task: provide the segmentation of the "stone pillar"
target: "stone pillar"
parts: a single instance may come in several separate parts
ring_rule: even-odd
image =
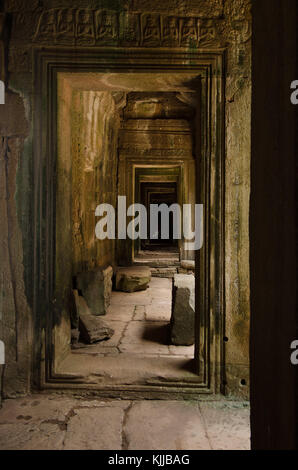
[[[171,324],[171,342],[176,345],[187,346],[194,344],[195,340],[194,330],[195,322],[195,279],[194,275],[175,274],[174,278],[173,289],[173,298]]]

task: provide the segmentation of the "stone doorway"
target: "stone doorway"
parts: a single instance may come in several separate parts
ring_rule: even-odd
[[[204,231],[209,234],[213,230],[218,244],[221,240],[217,227],[210,228],[210,198],[217,197],[222,188],[220,184],[212,187],[213,194],[209,185],[211,166],[205,165],[210,157],[210,136],[218,157],[212,164],[221,164],[220,120],[222,116],[217,100],[220,100],[221,87],[213,88],[217,92],[210,96],[211,87],[205,86],[212,81],[220,83],[220,79],[209,75],[209,66],[221,67],[221,55],[198,56],[188,68],[189,72],[180,72],[185,69],[177,55],[176,74],[167,74],[168,59],[160,55],[158,65],[160,71],[165,60],[164,72],[149,73],[137,68],[133,72],[125,73],[126,59],[120,55],[115,63],[115,72],[106,74],[102,65],[97,73],[86,72],[83,68],[77,67],[75,73],[71,64],[67,65],[65,56],[61,56],[63,73],[56,66],[60,59],[55,49],[52,64],[55,72],[44,77],[44,67],[36,66],[40,74],[37,83],[50,92],[49,100],[54,99],[53,90],[58,90],[58,107],[49,107],[40,125],[44,126],[46,121],[64,123],[55,130],[51,128],[48,134],[48,150],[57,140],[56,169],[57,177],[48,191],[47,201],[56,203],[49,211],[55,219],[50,218],[48,228],[51,232],[55,227],[55,245],[49,245],[46,256],[50,256],[44,277],[49,290],[43,300],[51,298],[49,312],[45,322],[45,352],[46,368],[42,377],[46,387],[76,387],[80,384],[88,388],[96,389],[100,393],[116,394],[129,393],[137,390],[142,394],[183,393],[190,396],[213,391],[221,370],[210,367],[220,349],[214,348],[221,333],[219,329],[211,330],[210,308],[206,287],[210,282],[211,272],[206,271],[211,256],[222,251],[210,252],[207,237],[203,251],[193,254],[199,262],[196,266],[196,278],[202,280],[196,284],[197,305],[194,331],[195,335],[193,378],[180,383],[169,378],[152,383],[141,382],[133,384],[120,383],[114,384],[87,379],[80,372],[62,367],[69,359],[69,340],[65,332],[69,331],[69,316],[67,310],[69,290],[73,288],[72,281],[75,273],[112,264],[116,261],[118,266],[129,266],[133,261],[134,245],[121,241],[105,241],[98,247],[88,235],[94,221],[95,202],[99,196],[99,192],[106,187],[107,202],[114,203],[117,194],[128,195],[128,204],[134,202],[133,182],[139,170],[161,168],[168,173],[174,169],[174,182],[179,181],[183,191],[176,191],[182,202],[189,200],[186,188],[192,187],[196,176],[199,183],[192,192],[192,201],[204,202],[206,209]],[[172,119],[167,119],[164,135],[174,135],[175,148],[153,148],[153,152],[142,142],[143,153],[140,160],[140,146],[138,140],[148,129],[147,116],[141,117],[144,127],[127,115],[123,120],[129,93],[151,93],[178,94],[180,102],[187,102],[187,107],[194,110],[195,132],[184,124],[173,129]],[[104,113],[104,124],[100,130],[100,148],[103,155],[109,154],[110,159],[99,160],[94,139],[84,140],[90,133],[84,133],[84,127],[87,123],[92,134],[96,120],[92,119],[95,109],[98,114]],[[48,61],[51,53],[44,54],[42,50],[36,61]],[[223,289],[221,276],[217,278],[212,288]],[[197,157],[201,154],[206,154],[205,164]],[[116,144],[115,134],[120,136],[118,148]],[[89,192],[81,192],[83,185],[89,188]],[[119,72],[119,65],[123,59],[123,71]],[[135,140],[125,140],[129,133]],[[221,216],[215,216],[212,220],[221,221]],[[36,332],[40,335],[39,324],[38,320]],[[79,158],[85,151],[87,158]],[[218,204],[213,209],[222,210]],[[42,264],[38,263],[38,269],[43,269]],[[51,172],[51,166],[47,166],[47,171]],[[44,140],[38,140],[43,147]],[[80,220],[82,211],[85,217]],[[204,294],[198,297],[199,290]],[[205,133],[206,125],[210,131]],[[69,182],[78,182],[73,186]],[[213,336],[210,342],[210,330]],[[40,189],[45,189],[42,183]]]
[[[169,233],[167,239],[162,238],[163,222],[159,213],[156,233],[151,234],[151,205],[189,203],[195,201],[195,164],[194,131],[196,124],[196,110],[194,104],[198,91],[189,91],[187,100],[177,91],[152,92],[120,91],[129,81],[126,75],[116,81],[120,89],[111,91],[104,83],[104,77],[93,76],[93,89],[87,90],[88,74],[84,84],[72,86],[67,98],[65,87],[77,79],[74,74],[63,74],[60,83],[58,78],[58,121],[66,125],[69,142],[65,138],[65,130],[58,138],[57,235],[56,251],[58,255],[56,265],[59,281],[57,292],[67,289],[72,300],[65,308],[65,324],[60,330],[56,328],[56,371],[62,375],[72,374],[84,378],[85,382],[103,386],[119,384],[134,385],[153,384],[157,381],[168,381],[180,383],[199,382],[194,359],[194,307],[189,298],[194,298],[194,281],[185,300],[185,310],[189,309],[189,326],[184,325],[181,339],[178,326],[173,337],[172,294],[174,278],[186,273],[194,280],[195,261],[189,269],[181,268],[180,260],[184,245],[184,239],[173,237],[182,221],[169,212]],[[126,197],[125,204],[127,208],[133,191],[133,204],[142,204],[147,210],[147,239],[137,239],[132,245],[128,235],[123,239],[95,239],[96,205],[103,203],[115,207],[118,224],[124,210],[119,205],[119,197]],[[68,252],[69,272],[65,271],[65,251],[60,251],[67,236],[59,220],[64,223],[66,215],[62,201],[66,195],[71,207],[69,226],[71,233],[71,247]],[[124,175],[119,167],[122,159],[127,160],[127,141],[130,146],[129,156],[135,152],[138,161],[124,191],[121,185]],[[128,277],[131,268],[121,260],[121,248],[126,252],[132,247],[132,262],[138,266],[133,279]],[[71,351],[61,341],[61,336],[67,339],[68,315],[73,333]],[[150,276],[143,286],[134,278],[142,276],[142,269]],[[165,165],[169,151],[173,163]],[[120,271],[126,280],[119,282]],[[179,156],[179,147],[184,151],[183,157]],[[138,90],[143,86],[141,82],[134,88]],[[176,315],[185,315],[180,309]],[[72,291],[70,284],[70,273],[72,278]],[[63,281],[60,274],[63,270]]]
[[[152,230],[150,223],[150,206],[154,204],[155,205],[165,204],[169,209],[173,204],[177,204],[177,185],[174,183],[151,183],[141,183],[141,202],[146,208],[148,216],[148,235]],[[178,251],[178,240],[174,238],[174,225],[173,214],[170,212],[169,223],[169,238],[165,239],[162,238],[161,229],[161,214],[159,215],[158,226],[159,228],[157,238],[153,239],[149,237],[141,242],[141,249],[144,250],[152,251],[161,249],[161,251],[175,250]]]

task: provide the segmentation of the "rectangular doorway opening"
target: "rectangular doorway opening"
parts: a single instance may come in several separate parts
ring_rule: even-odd
[[[223,280],[213,268],[221,263],[222,247],[222,187],[220,183],[210,186],[210,179],[219,175],[222,161],[221,120],[223,116],[221,107],[222,99],[221,76],[210,75],[210,66],[219,70],[222,65],[221,54],[198,55],[185,72],[185,61],[177,56],[176,73],[169,73],[167,56],[158,60],[156,71],[148,73],[145,67],[128,67],[124,56],[115,61],[114,71],[106,73],[103,63],[86,72],[86,66],[76,67],[61,55],[62,71],[55,52],[45,54],[41,51],[38,60],[49,62],[53,72],[44,76],[45,67],[37,66],[40,75],[37,81],[43,91],[50,90],[48,102],[52,104],[36,127],[47,129],[46,138],[36,139],[54,164],[46,163],[46,173],[51,184],[47,189],[46,206],[49,215],[48,233],[52,233],[54,242],[46,247],[47,263],[37,261],[36,270],[43,271],[47,286],[42,298],[42,288],[36,290],[36,304],[48,301],[47,317],[41,322],[37,321],[37,334],[44,334],[45,369],[40,361],[41,380],[46,388],[80,387],[95,390],[100,394],[117,395],[138,393],[144,396],[191,396],[219,391],[222,385],[222,350],[220,345],[224,318],[222,310],[215,330],[210,316],[212,299],[220,297],[210,297],[210,288],[222,293]],[[198,251],[186,250],[184,237],[178,240],[171,236],[175,221],[170,217],[170,236],[166,243],[158,234],[156,239],[135,240],[118,238],[97,239],[95,229],[98,219],[95,213],[99,204],[108,204],[114,208],[117,222],[120,213],[119,200],[121,196],[127,198],[127,208],[141,202],[145,208],[150,204],[179,205],[200,203],[204,205],[204,247]],[[175,275],[183,277],[190,294],[187,307],[194,313],[192,330],[193,340],[175,344],[171,336],[173,305],[173,292],[178,293],[180,284],[175,282]],[[105,339],[89,345],[82,343],[79,310],[87,307],[94,317],[105,322]],[[149,268],[150,278],[145,289],[124,289],[116,274],[126,269],[137,270]],[[101,280],[101,301],[97,298],[94,309],[90,306],[86,286],[96,272]],[[42,200],[46,186],[42,180],[39,187]],[[73,336],[71,346],[71,330],[79,329],[79,337]],[[210,251],[210,235],[218,248]],[[46,122],[57,122],[57,128],[46,126]],[[55,179],[50,178],[51,170],[55,170]],[[76,305],[76,295],[83,307]],[[219,204],[210,204],[214,197]],[[191,278],[194,282],[192,288],[188,282]],[[216,150],[217,159],[211,156]],[[153,259],[145,258],[152,253]]]

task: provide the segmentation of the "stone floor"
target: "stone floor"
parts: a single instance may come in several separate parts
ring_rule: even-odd
[[[89,376],[89,382],[94,383],[146,383],[157,378],[168,379],[187,380],[192,379],[196,382],[197,376],[192,371],[192,360],[194,356],[194,346],[185,347],[181,346],[174,346],[170,345],[169,325],[171,314],[172,290],[172,279],[152,278],[149,288],[145,291],[132,293],[112,292],[111,304],[104,319],[108,325],[114,329],[115,333],[111,339],[92,345],[83,345],[73,350],[71,355],[61,364],[59,372],[75,374],[85,377]]]
[[[249,408],[247,403],[224,401],[193,402],[173,401],[128,401],[114,400],[110,401],[90,400],[58,395],[33,395],[29,397],[5,401],[0,412],[0,450],[211,450],[249,450],[250,444]]]

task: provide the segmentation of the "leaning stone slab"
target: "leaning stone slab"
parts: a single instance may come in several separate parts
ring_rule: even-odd
[[[191,274],[177,274],[174,276],[173,289],[173,297],[171,323],[171,342],[175,345],[188,346],[194,344],[194,331],[195,309],[195,277]]]
[[[151,280],[151,272],[150,268],[143,266],[136,266],[131,267],[123,268],[118,268],[116,275],[116,289],[120,291],[129,292],[134,292],[144,290],[146,290]]]
[[[112,288],[112,282],[113,270],[110,266],[104,270],[100,269],[94,271],[82,272],[77,275],[77,289],[81,291],[92,314],[96,316],[105,315],[110,304]]]
[[[84,298],[79,295],[78,291],[74,291],[74,295],[76,303],[78,313],[79,317],[79,321],[80,339],[89,344],[95,343],[104,340],[106,340],[112,337],[115,331],[107,325],[102,319],[98,318],[91,314],[87,304]]]

